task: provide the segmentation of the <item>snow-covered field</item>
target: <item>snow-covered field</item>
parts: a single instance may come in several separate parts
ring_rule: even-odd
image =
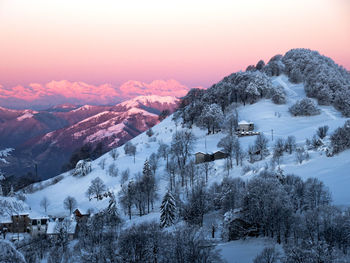
[[[178,130],[182,129],[181,125],[173,122],[171,116],[153,128],[154,134],[150,139],[145,132],[130,141],[137,147],[137,151],[134,164],[134,157],[125,155],[123,147],[117,148],[119,156],[115,162],[109,153],[92,162],[92,172],[84,177],[74,177],[67,173],[63,174],[64,179],[39,191],[27,195],[26,201],[33,211],[44,211],[40,206],[41,199],[45,196],[49,199],[50,204],[48,210],[48,215],[57,215],[68,214],[63,207],[63,200],[69,195],[74,197],[78,203],[78,207],[86,210],[90,208],[97,210],[107,207],[107,199],[100,201],[93,200],[89,201],[85,194],[92,180],[97,177],[101,178],[110,190],[116,194],[121,190],[120,173],[129,168],[131,177],[142,170],[144,162],[152,153],[157,151],[160,141],[170,145],[173,134]],[[242,106],[238,109],[240,119],[254,122],[257,131],[265,134],[270,140],[269,145],[273,146],[272,133],[274,140],[279,137],[295,136],[298,143],[304,143],[306,138],[312,138],[319,126],[328,125],[330,134],[347,120],[331,106],[319,106],[322,114],[310,117],[292,117],[287,110],[295,101],[305,97],[304,88],[302,84],[295,85],[290,83],[285,75],[273,79],[273,83],[284,87],[288,95],[287,104],[283,105],[277,105],[266,99],[252,105]],[[350,206],[350,196],[348,192],[350,185],[350,149],[340,154],[330,158],[319,152],[310,153],[311,159],[303,164],[297,164],[294,155],[283,157],[281,167],[285,173],[293,173],[303,178],[316,177],[323,181],[329,188],[333,195],[333,200],[336,205]],[[218,245],[223,256],[228,262],[251,262],[255,255],[260,252],[266,244],[266,240],[259,239],[241,240]],[[191,129],[197,138],[195,151],[210,152],[217,150],[217,143],[225,134],[220,133],[212,135],[206,135],[206,131],[195,127]],[[164,169],[165,161],[161,159],[157,174],[159,197],[163,196],[167,188],[167,175]],[[134,215],[131,222],[125,217],[128,225],[146,220],[158,220],[160,200],[155,205],[155,211],[141,218]],[[224,160],[215,161],[215,171],[209,179],[209,183],[222,180],[223,173]],[[241,167],[235,167],[229,175],[247,179],[251,178],[254,174],[243,175]],[[108,168],[114,162],[119,170],[119,177],[108,176]],[[244,149],[254,142],[255,136],[239,138]],[[255,167],[263,167],[267,160],[255,163]],[[99,164],[105,158],[105,169],[101,168]]]

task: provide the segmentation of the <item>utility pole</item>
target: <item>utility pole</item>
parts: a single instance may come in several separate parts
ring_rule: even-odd
[[[38,170],[37,163],[35,163],[35,171],[36,179],[38,179]]]
[[[271,130],[272,142],[273,140],[273,129],[271,129]]]

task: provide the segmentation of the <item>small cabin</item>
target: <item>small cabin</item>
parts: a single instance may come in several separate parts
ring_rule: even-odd
[[[198,164],[206,162],[211,162],[216,160],[223,159],[228,157],[228,155],[222,151],[217,151],[213,153],[209,153],[197,152],[195,155],[195,163]]]
[[[208,153],[198,152],[195,155],[195,163],[197,164],[207,162],[213,161],[212,158],[211,154]]]
[[[216,160],[223,159],[228,157],[228,154],[222,151],[218,151],[213,154],[214,158],[214,160]]]
[[[79,221],[87,221],[88,217],[89,219],[90,214],[89,212],[84,210],[85,209],[80,208],[76,208],[78,209],[75,209],[73,213],[75,217],[76,220]]]
[[[238,123],[237,132],[246,132],[253,131],[254,129],[254,123],[245,121],[246,120],[243,120]]]

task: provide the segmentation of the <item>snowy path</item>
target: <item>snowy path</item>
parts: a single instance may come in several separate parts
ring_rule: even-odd
[[[297,91],[296,93],[291,87],[290,89],[290,87],[284,80],[282,77],[277,77],[275,80],[284,88],[287,93],[287,98],[293,102],[297,99],[294,98],[298,97]]]
[[[335,120],[339,119],[328,109],[321,108],[323,109],[321,110],[331,118],[331,119]]]

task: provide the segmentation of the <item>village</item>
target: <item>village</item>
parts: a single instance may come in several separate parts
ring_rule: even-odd
[[[210,152],[200,152],[200,151],[195,153],[195,163],[198,164],[202,163],[216,161],[214,160],[224,159],[228,157],[227,153],[221,150],[216,150],[218,151]],[[261,133],[259,132],[254,131],[255,126],[253,122],[250,122],[243,120],[239,122],[237,128],[235,132],[235,135],[239,137],[259,135]]]
[[[68,235],[70,240],[76,238],[77,233],[82,223],[85,223],[90,216],[90,213],[76,207],[71,216],[67,217],[59,217],[43,215],[40,215],[34,212],[24,212],[14,213],[10,216],[4,216],[0,217],[0,239],[8,239],[12,241],[18,241],[24,238],[25,235],[29,235],[33,237],[45,235],[50,238],[54,238],[59,235],[62,230],[66,231]]]
[[[66,232],[71,240],[77,237],[77,234],[81,225],[85,223],[91,215],[89,212],[81,208],[77,208],[72,211],[71,216],[56,216],[37,213],[30,210],[25,212],[13,212],[12,214],[0,216],[0,238],[14,241],[18,241],[24,238],[25,235],[29,235],[33,237],[46,235],[49,238],[54,238],[59,235],[63,228]],[[221,150],[218,150],[214,152],[197,152],[194,154],[195,158],[195,163],[199,164],[227,158],[228,154]],[[254,131],[254,123],[245,121],[244,120],[239,122],[236,130],[235,135],[239,137],[246,136],[251,136],[261,134]]]

